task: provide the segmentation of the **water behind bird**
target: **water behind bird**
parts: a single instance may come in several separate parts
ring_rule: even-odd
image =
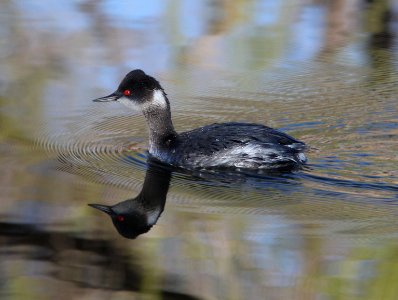
[[[21,13],[16,20],[21,31],[12,33],[13,18],[4,17],[5,30],[0,35],[10,34],[10,44],[1,50],[4,67],[0,73],[1,132],[2,194],[0,234],[3,238],[1,258],[6,284],[0,295],[18,295],[29,300],[35,295],[53,297],[61,287],[69,299],[81,293],[96,293],[96,298],[117,297],[174,293],[213,299],[262,299],[263,291],[270,290],[270,299],[291,298],[295,293],[318,296],[348,294],[360,297],[372,290],[376,300],[386,286],[394,287],[398,228],[397,91],[396,41],[392,39],[388,47],[364,39],[360,32],[334,50],[332,44],[316,45],[305,39],[285,41],[285,33],[295,37],[296,26],[313,31],[315,20],[332,9],[325,4],[303,6],[290,4],[283,8],[278,1],[256,2],[247,19],[234,15],[231,22],[198,25],[180,16],[189,29],[184,39],[171,28],[166,40],[160,28],[168,21],[172,23],[174,10],[171,2],[158,10],[148,5],[148,13],[125,15],[107,6],[63,4],[58,22],[37,3],[36,13],[28,16],[19,5],[1,8],[13,16],[13,9]],[[261,123],[284,131],[309,145],[307,168],[283,174],[231,172],[173,172],[164,212],[150,231],[131,241],[119,236],[106,216],[87,206],[89,202],[110,205],[135,197],[141,190],[147,170],[147,133],[144,117],[116,103],[94,104],[90,100],[111,92],[126,72],[139,67],[159,79],[171,102],[174,125],[179,132],[216,122],[237,121]],[[254,11],[277,9],[288,14],[290,18],[262,19]],[[77,15],[80,25],[64,28],[52,25]],[[11,51],[18,41],[24,41],[23,51]],[[278,24],[286,30],[277,33],[269,24]],[[231,10],[213,7],[206,8],[228,14]],[[292,18],[292,8],[305,19]],[[322,27],[325,37],[336,37]],[[126,19],[132,21],[128,27],[120,24]],[[321,39],[317,30],[312,41]],[[395,289],[387,300],[398,296]]]

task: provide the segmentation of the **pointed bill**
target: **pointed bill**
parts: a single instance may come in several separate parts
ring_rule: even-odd
[[[113,93],[107,96],[98,98],[93,100],[95,102],[105,102],[116,101],[122,96],[118,95],[115,91],[115,93]]]
[[[109,215],[113,215],[114,213],[111,207],[109,206],[98,204],[87,204],[90,206],[97,209],[102,211],[108,214]]]

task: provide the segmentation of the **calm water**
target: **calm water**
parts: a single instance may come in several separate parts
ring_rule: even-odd
[[[209,299],[398,299],[398,8],[397,1],[172,1],[123,2],[119,1],[3,1],[0,7],[0,158],[2,169],[0,176],[0,299]],[[180,131],[215,122],[236,121],[263,123],[283,130],[310,145],[308,168],[294,174],[246,176],[239,174],[186,174],[164,171],[159,173],[148,167],[145,149],[147,136],[144,118],[116,103],[100,104],[89,101],[113,91],[122,77],[133,68],[141,68],[161,81],[170,98],[175,126]],[[137,196],[141,193],[155,196],[150,206],[152,222],[163,211],[155,226],[133,241],[119,236],[108,216],[86,205],[92,203],[112,205]]]

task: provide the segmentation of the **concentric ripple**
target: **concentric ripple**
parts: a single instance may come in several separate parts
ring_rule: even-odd
[[[396,204],[398,200],[398,175],[392,162],[397,162],[395,141],[398,135],[397,127],[396,87],[381,85],[367,81],[366,74],[370,70],[338,66],[334,68],[320,62],[312,65],[296,65],[293,69],[277,68],[272,72],[273,76],[265,76],[261,73],[230,74],[208,79],[210,83],[206,86],[193,80],[201,77],[194,74],[186,74],[174,80],[174,85],[165,79],[165,88],[170,94],[174,124],[178,130],[183,131],[214,122],[239,121],[262,123],[281,129],[310,145],[308,168],[296,173],[282,175],[196,172],[174,172],[169,199],[181,209],[197,210],[208,213],[216,212],[258,214],[283,211],[307,218],[311,216],[333,218],[333,210],[343,206],[359,215],[362,210],[358,205]],[[59,170],[79,175],[88,180],[139,191],[145,176],[147,155],[146,150],[147,134],[145,120],[142,115],[126,112],[120,104],[93,104],[85,110],[68,118],[65,114],[60,125],[60,119],[53,118],[59,129],[53,131],[48,124],[37,139],[37,145],[60,162]],[[191,84],[193,89],[184,89]]]

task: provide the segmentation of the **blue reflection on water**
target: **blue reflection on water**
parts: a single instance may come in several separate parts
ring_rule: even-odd
[[[104,2],[101,6],[102,11],[106,12],[106,14],[112,16],[112,25],[127,28],[134,28],[145,27],[148,23],[161,16],[167,3],[166,1],[157,0],[143,1],[132,2],[130,1],[119,1],[109,0]]]

